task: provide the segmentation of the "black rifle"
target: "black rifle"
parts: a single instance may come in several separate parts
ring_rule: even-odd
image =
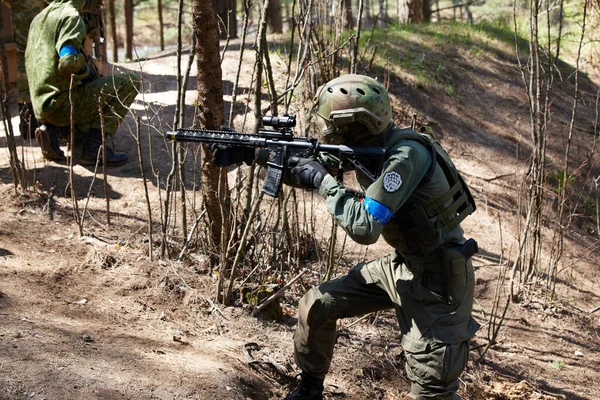
[[[256,134],[248,134],[225,130],[183,129],[167,132],[167,138],[180,142],[197,142],[207,144],[217,144],[224,148],[233,147],[263,148],[268,150],[267,173],[262,191],[273,197],[277,196],[282,187],[284,170],[294,166],[287,163],[293,157],[307,157],[316,156],[320,153],[325,153],[335,157],[339,160],[337,179],[341,182],[344,168],[348,166],[363,173],[373,181],[380,175],[385,148],[381,147],[369,147],[323,144],[312,138],[299,138],[293,136],[292,129],[296,123],[295,115],[286,115],[281,117],[267,116],[263,117],[263,125],[271,127],[271,129],[262,129]]]
[[[104,49],[99,48],[104,45],[105,40],[104,31],[104,25],[103,20],[100,8],[95,12],[90,12],[80,13],[84,21],[86,29],[86,35],[89,35],[92,39],[92,58],[101,61],[106,61],[103,59],[104,53]]]
[[[89,76],[84,80],[84,84],[102,77],[97,65],[96,62],[104,62],[103,54],[105,53],[104,42],[104,28],[103,21],[100,9],[95,12],[91,12],[79,13],[84,21],[86,29],[86,39],[92,39],[92,54],[88,55],[85,51],[83,52],[90,71]]]

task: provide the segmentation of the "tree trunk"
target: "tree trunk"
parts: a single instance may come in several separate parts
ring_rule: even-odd
[[[343,6],[342,4],[343,10],[342,15],[344,28],[349,30],[353,29],[353,22],[352,5],[352,1],[350,0],[343,0]]]
[[[7,144],[9,155],[10,168],[12,173],[15,194],[18,194],[19,184],[23,190],[26,183],[25,176],[22,164],[18,157],[18,153],[13,131],[11,121],[11,114],[9,104],[9,82],[8,65],[4,35],[4,20],[3,9],[4,5],[0,3],[0,68],[1,72],[0,81],[0,114],[2,117],[2,125],[6,132]]]
[[[400,24],[404,24],[409,23],[409,0],[398,0],[397,3],[397,10],[396,8],[398,23]]]
[[[192,0],[193,29],[196,40],[197,74],[197,86],[198,92],[197,109],[200,125],[207,129],[215,129],[223,124],[224,104],[222,86],[222,71],[220,61],[218,20],[216,10],[212,1],[200,0]],[[219,193],[223,196],[229,196],[226,174],[220,180],[220,168],[216,167],[210,162],[211,158],[206,156],[207,149],[203,147],[202,168],[203,175],[202,179],[204,202],[208,218],[211,224],[211,233],[214,244],[226,246],[227,242],[221,243],[222,223],[222,214]]]
[[[158,18],[159,24],[160,46],[161,51],[165,50],[164,33],[164,26],[163,13],[163,9],[162,0],[158,0],[157,7]]]
[[[103,66],[108,62],[107,51],[107,47],[105,35],[104,28],[106,24],[107,16],[107,10],[104,5],[98,12],[101,19],[101,37],[98,41],[98,51],[102,61]]]
[[[115,0],[108,0],[108,8],[110,16],[110,32],[112,47],[112,62],[114,63],[118,62],[118,48],[119,46],[117,38],[116,22],[115,7]]]
[[[124,7],[125,27],[126,34],[125,37],[125,59],[129,60],[133,59],[133,6],[134,8],[133,0],[124,0],[123,7]]]
[[[233,38],[237,38],[237,20],[236,16],[237,2],[236,0],[213,0],[216,10],[218,16],[219,36],[222,39]]]
[[[379,0],[379,11],[377,23],[377,26],[386,30],[387,26],[388,15],[387,10],[387,3],[389,3],[385,0]]]
[[[283,29],[282,14],[282,7],[281,0],[269,0],[268,17],[268,23],[270,28],[273,33],[282,33]]]
[[[409,12],[408,13],[408,22],[413,23],[428,22],[431,18],[431,12],[430,5],[428,0],[408,0],[407,3]]]

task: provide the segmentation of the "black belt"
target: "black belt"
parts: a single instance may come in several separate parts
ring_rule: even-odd
[[[404,255],[396,251],[397,260],[404,263],[413,274],[421,274],[442,273],[443,271],[442,261],[440,256],[437,251],[432,254],[427,256],[408,255]],[[476,241],[472,238],[456,248],[465,258],[465,260],[469,260],[472,256],[478,252],[478,246]]]

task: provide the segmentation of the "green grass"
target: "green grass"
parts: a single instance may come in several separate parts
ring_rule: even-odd
[[[573,58],[576,54],[581,34],[581,24],[583,16],[583,9],[581,3],[576,2],[574,3],[565,3],[563,11],[563,21],[561,47],[560,53],[569,58]],[[515,20],[514,15],[513,2],[505,0],[487,0],[480,6],[471,7],[471,11],[481,19],[485,19],[491,21],[495,24],[502,24],[510,27],[510,31],[514,31]],[[540,45],[547,47],[549,39],[555,48],[559,29],[559,7],[554,8],[548,13],[543,4],[539,12],[539,19]],[[519,35],[524,39],[529,40],[529,2],[522,0],[518,0],[516,10],[517,12],[516,23]],[[550,31],[548,35],[548,17],[550,22]],[[552,6],[555,3],[548,3]],[[555,49],[551,50],[555,53]]]
[[[379,55],[374,62],[377,69],[391,68],[400,76],[413,82],[417,87],[425,89],[441,89],[454,98],[458,98],[449,76],[450,72],[467,66],[477,58],[486,56],[505,59],[512,56],[514,52],[514,35],[510,28],[503,24],[491,24],[487,22],[472,25],[458,22],[441,22],[437,23],[404,25],[391,25],[388,30],[376,29],[361,35],[361,45],[377,43],[379,47]],[[523,50],[527,49],[526,41],[520,41],[520,45]]]
[[[526,62],[529,54],[529,13],[527,3],[523,0],[519,0],[516,22],[513,16],[513,3],[506,0],[488,0],[479,7],[471,7],[475,23],[471,24],[444,19],[438,22],[415,24],[388,24],[387,28],[364,29],[361,33],[360,53],[363,57],[362,67],[366,66],[377,45],[376,56],[369,74],[382,75],[385,69],[418,88],[439,90],[446,93],[453,98],[457,98],[455,80],[461,78],[460,70],[472,67],[479,59],[498,60],[515,60],[515,52],[518,47],[522,62]],[[565,21],[561,46],[561,59],[573,64],[573,57],[578,41],[579,23],[582,16],[580,8],[568,5],[565,9]],[[547,43],[556,43],[557,25],[555,12],[550,14],[551,27],[549,38],[546,28],[548,19],[542,11],[539,22],[540,44],[543,48],[542,54],[546,53]],[[343,70],[349,66],[350,47],[339,52],[338,66]],[[341,43],[345,43],[354,32],[346,31],[342,36]],[[450,1],[440,2],[440,7],[444,7]],[[283,51],[272,46],[273,52]],[[515,21],[518,29],[515,36]]]
[[[457,98],[458,96],[455,88],[450,84],[449,83],[446,87],[446,92],[450,97]]]
[[[377,29],[363,33],[361,37],[361,45],[377,43],[379,47],[379,56],[376,61],[376,68],[382,69],[391,66],[398,75],[413,81],[418,87],[444,89],[449,95],[454,96],[448,86],[449,82],[440,70],[446,67],[464,67],[482,57],[504,60],[514,58],[516,49],[515,43],[517,39],[519,52],[522,60],[526,60],[529,53],[529,13],[526,4],[519,5],[519,13],[516,19],[517,35],[515,35],[515,21],[512,14],[514,9],[505,1],[492,1],[481,6],[478,13],[493,17],[489,19],[481,18],[473,24],[443,20],[439,22],[418,24],[390,25],[387,30]],[[566,6],[560,52],[562,59],[572,64],[577,50],[581,28],[582,11],[580,7]],[[550,42],[550,53],[556,53],[556,48],[558,29],[558,15],[554,10],[550,15],[550,27],[548,31],[548,17],[543,11],[539,18],[539,42],[545,53]],[[383,47],[387,49],[383,57]],[[475,7],[472,12],[476,14]]]

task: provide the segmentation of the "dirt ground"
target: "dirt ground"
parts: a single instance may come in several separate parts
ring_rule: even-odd
[[[292,341],[298,298],[319,279],[318,268],[289,289],[282,301],[285,317],[277,323],[262,315],[252,317],[249,305],[222,306],[214,303],[215,276],[203,268],[202,254],[192,268],[170,261],[148,259],[147,210],[137,154],[135,119],[128,115],[115,140],[117,148],[129,151],[131,162],[110,172],[106,181],[90,169],[75,165],[74,172],[80,207],[87,207],[84,237],[80,237],[72,212],[73,205],[68,186],[68,165],[44,161],[36,144],[27,142],[20,148],[27,169],[36,173],[30,195],[17,194],[12,184],[5,138],[0,138],[0,341],[0,400],[43,399],[281,399],[295,376]],[[514,67],[513,60],[500,58],[472,62],[469,79],[455,81],[458,99],[425,93],[400,78],[393,82],[392,98],[399,111],[409,104],[436,130],[473,189],[479,210],[463,225],[468,235],[476,237],[482,250],[475,258],[477,282],[474,316],[483,326],[474,339],[469,365],[461,380],[460,394],[466,399],[600,399],[600,312],[590,312],[600,306],[597,232],[578,231],[567,238],[556,299],[511,304],[495,346],[479,359],[487,340],[500,265],[516,254],[516,192],[525,162],[526,109],[517,105],[524,95],[517,76],[513,82],[504,78]],[[337,348],[325,391],[328,399],[401,399],[408,388],[399,333],[393,313],[382,313],[366,318],[340,322]],[[155,172],[164,177],[169,172],[169,154],[159,129],[171,124],[175,100],[175,57],[167,52],[141,63],[121,64],[122,68],[144,71],[145,91],[132,107],[155,142],[152,153]],[[347,256],[374,258],[390,250],[381,241],[365,250],[349,243]],[[233,52],[225,58],[223,73],[229,93],[238,55]],[[159,200],[156,179],[149,177],[152,211],[158,214]],[[556,106],[558,118],[568,118],[568,100]],[[592,98],[598,86],[588,81],[584,95]],[[584,154],[586,140],[593,140],[584,133],[576,151]],[[576,128],[589,133],[591,119],[584,119]],[[111,221],[106,223],[106,192],[110,199]],[[558,138],[549,151],[554,157],[562,146]],[[147,140],[140,146],[145,155],[150,154]],[[194,92],[189,90],[186,103],[193,104]],[[252,75],[247,66],[241,75]],[[544,255],[550,250],[545,242]]]

